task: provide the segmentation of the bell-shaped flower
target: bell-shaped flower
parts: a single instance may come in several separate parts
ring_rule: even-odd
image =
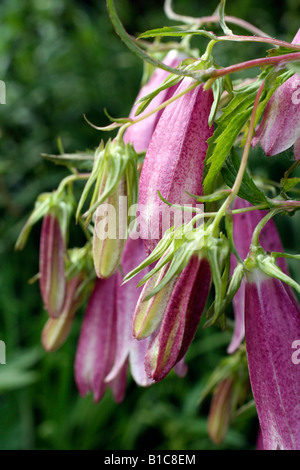
[[[158,121],[163,111],[162,109],[144,119],[129,127],[124,134],[124,141],[131,143],[134,147],[136,152],[139,153],[147,150],[153,133]],[[136,103],[132,108],[129,117],[134,120],[136,112],[138,108],[138,101],[152,92],[157,89],[168,76],[170,74],[162,69],[156,68],[147,83],[142,87],[136,99]],[[177,88],[177,84],[160,91],[154,98],[153,98],[145,110],[138,116],[141,117],[156,108],[171,97]],[[186,58],[184,54],[180,53],[176,50],[170,50],[163,60],[163,63],[172,67],[176,67],[180,62]]]
[[[253,232],[256,226],[266,214],[266,211],[256,210],[233,215],[233,236],[235,247],[241,259],[245,260],[249,252]],[[227,351],[231,354],[238,348],[244,338],[245,327],[244,326],[245,292],[245,279],[243,279],[239,288],[233,299],[233,305],[235,320],[234,333],[230,344]],[[280,238],[274,221],[271,219],[265,226],[261,232],[260,237],[260,242],[265,251],[270,252],[282,252],[283,250]],[[234,209],[240,209],[250,207],[250,203],[240,198],[236,198],[234,204]],[[284,273],[288,274],[288,270],[284,258],[278,258],[278,264]],[[236,258],[232,253],[231,258],[231,272],[233,272],[237,264]]]
[[[254,146],[260,143],[267,156],[272,156],[282,152],[294,145],[294,154],[297,161],[300,157],[300,76],[295,74],[280,85],[276,90],[269,101],[264,111],[262,120],[256,131],[255,136],[252,140],[252,145]],[[300,44],[300,28],[292,42],[294,44]]]
[[[105,378],[111,369],[115,360],[116,344],[116,291],[117,275],[115,274],[108,279],[97,279],[95,285],[94,289],[88,303],[81,329],[75,360],[75,380],[81,395],[84,396],[89,392],[93,392],[95,402],[100,401],[108,385],[112,389],[115,400],[118,402],[122,401],[125,393],[126,381],[127,361],[121,368],[117,376],[110,382],[105,382]]]
[[[170,204],[189,205],[194,205],[195,201],[187,192],[198,195],[202,194],[202,182],[204,162],[208,146],[207,141],[212,135],[213,127],[209,127],[208,120],[213,100],[213,94],[211,90],[205,91],[200,84],[167,106],[157,124],[148,148],[141,173],[139,184],[139,194],[138,209],[140,213],[137,220],[140,227],[140,232],[148,252],[152,251],[167,229],[174,225],[175,215],[159,196],[158,191]],[[194,81],[188,78],[184,78],[173,96],[185,91]],[[175,225],[180,226],[182,222],[181,218]]]
[[[251,385],[256,406],[263,439],[263,449],[268,450],[300,450],[300,369],[293,359],[293,343],[300,338],[300,310],[297,302],[281,280],[267,276],[256,266],[246,271],[245,302],[245,338]]]
[[[141,288],[136,287],[137,282],[144,276],[140,272],[135,280],[133,279],[122,286],[123,278],[120,272],[118,272],[116,286],[116,307],[117,311],[116,326],[116,348],[115,361],[112,368],[105,380],[110,381],[116,378],[119,372],[128,360],[130,365],[132,375],[135,381],[138,385],[145,386],[149,385],[152,381],[148,379],[145,370],[144,362],[146,352],[149,346],[150,338],[140,341],[133,338],[132,331],[132,324],[133,316],[137,302],[141,292]],[[134,239],[129,237],[126,243],[122,258],[122,273],[127,274],[144,260],[145,256],[144,244],[140,238]]]
[[[189,346],[193,339],[199,324],[207,299],[211,280],[210,267],[208,261],[196,255],[192,256],[188,264],[181,273],[171,289],[166,285],[159,293],[163,292],[166,296],[161,295],[160,300],[163,304],[163,316],[158,330],[146,354],[145,365],[148,376],[156,382],[162,380],[170,371],[185,355]],[[146,314],[154,317],[155,311],[152,316],[151,308],[160,311],[159,303],[152,303],[150,309],[146,309]],[[162,318],[160,312],[158,317]]]

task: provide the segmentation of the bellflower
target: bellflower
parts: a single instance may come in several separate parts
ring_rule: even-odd
[[[263,440],[263,449],[268,450],[300,450],[300,368],[292,362],[293,342],[300,337],[300,311],[298,303],[280,280],[266,276],[259,268],[255,267],[246,272],[247,281],[245,288],[245,334],[247,355],[251,385],[259,419]]]
[[[262,218],[266,215],[266,211],[257,210],[233,215],[233,236],[236,249],[242,260],[246,259],[250,248],[252,235],[255,228]],[[233,353],[239,346],[244,338],[245,326],[244,328],[245,290],[245,279],[243,279],[239,289],[233,299],[233,306],[235,318],[235,327],[233,336],[230,344],[228,347],[228,353]],[[276,226],[272,218],[263,229],[260,235],[260,242],[265,251],[283,252],[283,248],[280,239]],[[240,209],[251,206],[251,204],[240,198],[236,198],[233,209]],[[288,274],[288,270],[284,258],[278,258],[278,264],[284,273]],[[236,257],[231,254],[231,273],[237,265]]]
[[[149,302],[151,306],[145,308],[145,315],[152,317],[151,327],[145,322],[147,330],[147,334],[154,333],[157,326],[158,326],[156,334],[151,343],[146,355],[145,362],[146,371],[149,377],[155,381],[161,381],[170,371],[184,356],[195,334],[201,318],[207,298],[210,286],[211,275],[208,261],[195,255],[191,257],[189,262],[175,281],[171,289],[166,284],[157,295],[159,295],[159,302],[152,302],[152,299],[146,300],[147,296],[153,288],[150,278],[145,285],[137,306],[139,311],[141,302]],[[159,319],[158,321],[154,318],[157,311]],[[143,334],[142,327],[139,331],[141,337]],[[159,307],[162,302],[162,308]]]
[[[75,381],[82,396],[89,392],[93,392],[95,402],[100,401],[108,385],[112,389],[114,397],[117,402],[121,402],[125,394],[126,382],[127,362],[121,367],[116,377],[110,382],[105,382],[105,378],[111,369],[115,360],[116,342],[116,302],[115,295],[116,291],[117,275],[115,274],[108,279],[97,279],[94,289],[88,303],[81,329],[75,360]]]
[[[153,133],[158,121],[162,114],[163,110],[159,111],[131,126],[124,132],[124,141],[133,144],[135,150],[139,153],[147,150]],[[168,77],[169,73],[163,69],[157,68],[153,73],[148,81],[141,89],[136,99],[136,102],[143,97],[152,92],[160,86],[164,80]],[[145,110],[138,116],[140,117],[148,113],[170,98],[176,90],[178,85],[176,84],[158,93],[151,101]],[[171,50],[164,58],[163,63],[172,67],[176,67],[180,62],[186,58],[185,55],[175,50]],[[135,114],[139,104],[135,104],[132,108],[129,117],[135,120]]]
[[[139,182],[139,195],[138,206],[140,210],[140,232],[148,252],[152,251],[163,235],[164,215],[160,213],[170,214],[169,208],[160,198],[158,192],[171,204],[190,205],[194,204],[194,199],[185,192],[196,194],[202,194],[202,181],[204,161],[208,147],[207,140],[213,134],[213,127],[209,127],[208,120],[213,100],[212,90],[204,91],[203,85],[199,85],[169,105],[163,113],[155,129],[146,154]],[[184,78],[174,95],[186,90],[194,81],[188,78]],[[173,225],[173,220],[169,221],[167,228]]]
[[[295,74],[279,86],[276,90],[269,101],[265,109],[262,120],[256,131],[255,136],[252,140],[252,145],[254,146],[260,143],[267,156],[272,156],[282,152],[294,145],[294,154],[297,161],[300,157],[300,76]],[[294,44],[300,44],[300,28],[292,42]]]
[[[116,286],[116,307],[117,311],[116,326],[116,348],[115,361],[112,368],[105,380],[110,381],[117,377],[118,374],[128,359],[131,367],[131,373],[136,383],[142,386],[146,386],[151,383],[146,374],[144,364],[145,355],[149,345],[150,338],[140,341],[133,338],[132,331],[132,321],[135,307],[142,289],[136,287],[137,282],[142,279],[142,273],[138,274],[137,279],[133,279],[122,286],[123,278],[120,272],[118,272]],[[144,260],[145,256],[144,244],[140,238],[136,239],[128,238],[122,257],[122,270],[125,275]]]

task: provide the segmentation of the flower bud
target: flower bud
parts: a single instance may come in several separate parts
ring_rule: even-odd
[[[107,198],[105,203],[99,206],[96,212],[94,227],[93,242],[93,258],[96,273],[99,278],[108,278],[113,274],[119,265],[127,235],[127,217],[126,180],[122,176],[115,191]]]
[[[276,90],[269,101],[265,109],[262,120],[256,131],[255,136],[252,140],[252,145],[254,146],[260,143],[267,156],[271,156],[279,154],[294,145],[294,154],[297,161],[300,157],[300,76],[295,74],[279,86]],[[293,44],[300,43],[300,29],[292,42]]]
[[[300,408],[299,404],[300,388],[300,371],[299,366],[293,363],[293,342],[300,337],[300,311],[298,303],[280,280],[268,277],[256,267],[247,272],[247,280],[245,290],[245,328],[246,346],[251,384],[263,438],[263,449],[268,450],[300,450]]]
[[[124,132],[124,141],[132,143],[137,153],[146,151],[149,145],[152,135],[163,110],[159,111],[131,126]],[[161,85],[164,80],[168,77],[169,73],[162,69],[156,68],[149,80],[141,89],[136,99],[136,103],[143,97],[152,92]],[[172,96],[177,88],[177,85],[173,85],[157,94],[151,101],[144,112],[143,112],[138,116],[140,117],[150,112]],[[164,58],[163,63],[172,67],[175,67],[187,57],[175,50],[171,50]],[[135,114],[139,104],[135,104],[132,108],[129,117],[135,120]]]
[[[209,263],[205,258],[200,258],[193,255],[188,264],[180,275],[173,289],[169,292],[167,305],[164,312],[163,319],[158,332],[152,342],[146,356],[145,363],[146,371],[149,377],[156,381],[162,380],[170,371],[184,356],[195,334],[203,312],[208,295],[211,277]]]
[[[152,251],[163,234],[164,219],[163,221],[164,211],[167,215],[171,214],[166,205],[159,196],[158,191],[169,203],[182,205],[194,203],[194,199],[185,192],[202,195],[202,182],[204,161],[208,147],[207,140],[213,134],[213,127],[209,128],[208,120],[213,100],[212,90],[204,91],[203,85],[199,85],[172,103],[166,108],[158,122],[147,151],[142,170],[139,184],[140,232],[148,251]],[[193,82],[190,78],[184,78],[174,95],[184,92]],[[175,223],[172,218],[167,222],[168,226],[164,228],[169,228]]]
[[[65,298],[66,282],[64,268],[64,258],[65,246],[58,218],[54,212],[49,212],[43,219],[40,242],[40,250],[39,265],[40,277],[39,281],[42,298],[46,309],[51,317],[58,317],[62,310]]]
[[[233,379],[230,377],[220,382],[215,391],[213,397],[212,402],[210,408],[208,419],[208,432],[211,439],[217,446],[222,443],[226,436],[230,422],[233,392]]]

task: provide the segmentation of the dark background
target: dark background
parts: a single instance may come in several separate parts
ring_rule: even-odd
[[[59,351],[46,355],[40,344],[40,334],[47,317],[43,310],[37,283],[30,286],[27,281],[38,272],[38,251],[40,224],[35,227],[24,251],[15,253],[13,245],[39,193],[53,190],[67,171],[41,159],[41,153],[58,153],[57,138],[61,138],[66,153],[95,148],[106,135],[91,128],[83,119],[83,113],[96,125],[108,124],[103,109],[107,108],[111,116],[120,117],[128,115],[138,90],[143,70],[142,63],[126,49],[115,33],[109,21],[104,1],[38,0],[2,0],[0,7],[0,78],[6,83],[6,105],[0,105],[0,252],[1,259],[0,280],[0,339],[5,341],[7,349],[7,365],[0,365],[0,449],[215,449],[207,435],[207,415],[209,400],[201,408],[196,404],[207,377],[223,356],[231,336],[215,328],[200,331],[187,356],[189,371],[187,378],[181,379],[172,374],[161,383],[145,390],[138,388],[129,378],[126,397],[122,405],[115,405],[109,391],[101,402],[95,406],[91,396],[80,399],[73,380],[73,362],[83,309],[79,312],[69,340]],[[227,13],[248,20],[275,37],[291,41],[299,26],[299,1],[246,0],[242,2],[233,0],[227,3]],[[134,35],[146,30],[175,23],[166,19],[162,9],[163,1],[138,1],[117,1],[119,14],[128,32]],[[225,442],[218,448],[235,449],[253,449],[256,443],[257,421],[254,409],[233,422]],[[221,66],[265,54],[265,46],[245,44],[218,45],[215,57]],[[212,14],[218,3],[192,0],[175,0],[175,8],[178,13],[196,16]],[[299,250],[297,219],[287,223],[279,218],[278,223],[287,251]],[[282,158],[276,157],[269,162],[268,175],[278,180],[288,166],[291,153]],[[262,176],[266,171],[266,161],[259,150],[253,153],[250,167]],[[203,52],[207,40],[197,38],[192,44]],[[291,269],[296,272],[295,264],[291,264]],[[231,26],[234,31],[241,32],[238,28]]]

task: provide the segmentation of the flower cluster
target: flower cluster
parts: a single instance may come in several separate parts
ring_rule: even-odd
[[[202,321],[203,326],[231,330],[230,304],[234,314],[233,336],[227,349],[228,355],[208,383],[203,395],[212,392],[213,397],[208,419],[208,433],[216,444],[221,443],[236,412],[249,398],[251,386],[260,424],[260,449],[300,449],[300,371],[290,358],[293,341],[300,338],[300,310],[294,290],[300,291],[299,285],[291,276],[284,257],[299,257],[285,254],[273,217],[278,213],[293,215],[300,206],[299,200],[291,195],[300,179],[288,177],[298,164],[288,169],[279,184],[252,177],[246,167],[250,149],[259,142],[267,155],[275,155],[294,145],[295,158],[299,159],[299,130],[300,108],[293,94],[299,83],[299,77],[288,64],[299,59],[300,29],[291,44],[274,40],[274,45],[286,46],[280,52],[261,59],[261,65],[268,64],[255,81],[233,82],[230,73],[258,64],[251,62],[221,69],[212,58],[212,47],[223,38],[201,29],[211,41],[204,54],[191,51],[186,40],[171,46],[161,62],[153,55],[143,52],[123,31],[118,22],[119,33],[143,58],[156,66],[141,89],[128,117],[117,120],[104,130],[119,129],[115,138],[100,143],[95,153],[56,157],[61,163],[65,160],[75,169],[52,194],[41,194],[18,240],[17,248],[23,247],[33,224],[43,218],[40,243],[39,284],[44,307],[49,316],[42,333],[42,343],[46,351],[54,351],[66,341],[76,315],[82,305],[86,305],[75,357],[75,380],[81,395],[92,392],[97,403],[107,388],[111,389],[116,402],[121,402],[125,396],[128,368],[138,386],[146,387],[164,379],[172,369],[182,378],[187,372],[185,357]],[[86,244],[79,248],[69,248],[69,229],[73,215],[86,237]],[[76,201],[72,188],[76,180],[86,180],[80,199]],[[221,25],[228,38],[242,40],[227,28],[221,8]],[[262,36],[262,42],[273,42]],[[240,159],[240,144],[244,147]],[[169,49],[167,42],[161,50]],[[108,1],[111,10],[114,2]]]

